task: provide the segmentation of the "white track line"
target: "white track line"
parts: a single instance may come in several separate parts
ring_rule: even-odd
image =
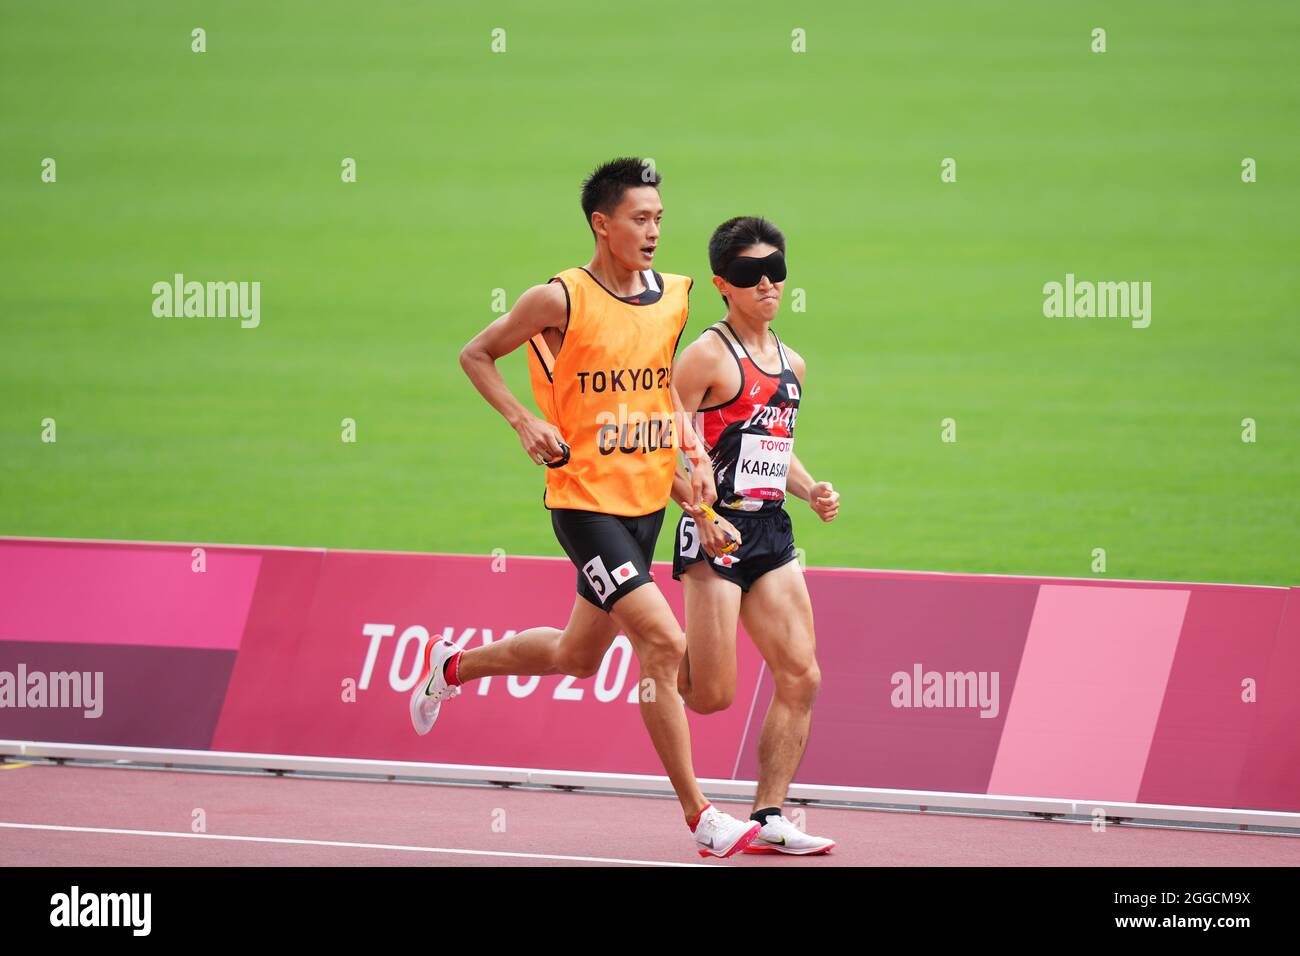
[[[717,864],[691,863],[514,852],[425,847],[419,846],[234,835],[50,825],[0,822],[0,828],[120,835],[199,839],[262,843],[414,852],[556,861],[678,867],[707,867]]]
[[[765,673],[766,661],[762,660],[760,664],[760,668],[749,710],[733,767],[732,781],[737,778],[739,766],[742,758],[757,699],[760,691],[763,677]]]

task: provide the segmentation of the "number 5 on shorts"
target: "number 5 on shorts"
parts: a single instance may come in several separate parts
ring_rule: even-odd
[[[613,582],[606,569],[602,558],[598,555],[583,566],[582,570],[588,581],[596,593],[599,600],[603,602],[607,596],[614,588]]]
[[[692,517],[686,516],[681,523],[679,531],[679,544],[680,552],[683,557],[693,557],[699,552],[699,541],[698,530]]]

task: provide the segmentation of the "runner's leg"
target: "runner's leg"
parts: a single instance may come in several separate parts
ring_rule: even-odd
[[[688,723],[681,698],[677,691],[676,680],[686,641],[668,604],[657,585],[650,583],[639,587],[619,599],[612,608],[611,615],[627,635],[636,653],[641,669],[639,696],[641,716],[688,821],[694,820],[708,803],[694,776]]]
[[[736,634],[742,596],[740,586],[722,577],[701,561],[689,565],[681,576],[685,600],[687,649],[678,678],[678,687],[687,706],[697,713],[705,714],[727,709],[734,697],[736,682]]]
[[[747,632],[764,658],[774,678],[775,693],[763,725],[759,746],[759,776],[754,810],[783,806],[788,789],[806,748],[813,704],[821,680],[815,656],[815,639],[812,608],[802,570],[794,560],[758,577],[741,603],[741,617]]]
[[[569,622],[563,630],[552,627],[535,627],[519,632],[507,639],[465,651],[458,662],[457,669],[460,683],[492,675],[540,675],[565,674],[585,678],[596,673],[603,657],[619,630],[618,625],[609,614],[579,595],[575,600]]]

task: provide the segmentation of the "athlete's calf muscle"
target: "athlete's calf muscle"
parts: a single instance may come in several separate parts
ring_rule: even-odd
[[[576,601],[570,620],[559,639],[556,654],[557,672],[580,678],[589,677],[597,673],[604,656],[619,631],[618,623],[607,613],[598,609],[584,598],[578,597]]]

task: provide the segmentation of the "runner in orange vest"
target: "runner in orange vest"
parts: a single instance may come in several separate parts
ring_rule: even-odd
[[[480,393],[516,429],[522,448],[536,465],[548,465],[543,500],[559,542],[577,568],[577,596],[567,626],[529,628],[504,641],[460,652],[448,641],[429,641],[425,675],[411,695],[411,720],[421,735],[431,730],[442,702],[457,695],[465,681],[496,675],[593,675],[619,630],[627,634],[641,665],[640,712],[703,856],[726,857],[750,844],[761,827],[753,821],[739,821],[709,804],[694,777],[688,723],[676,682],[687,641],[650,572],[654,548],[672,488],[679,448],[694,465],[686,494],[693,503],[712,503],[716,497],[710,463],[696,439],[671,380],[673,359],[687,319],[690,278],[653,271],[663,209],[657,172],[649,162],[626,157],[601,165],[583,182],[582,209],[595,239],[595,253],[587,266],[565,270],[521,295],[513,310],[487,326],[461,351],[461,365]],[[544,418],[530,413],[510,391],[494,363],[527,343],[533,395]]]

